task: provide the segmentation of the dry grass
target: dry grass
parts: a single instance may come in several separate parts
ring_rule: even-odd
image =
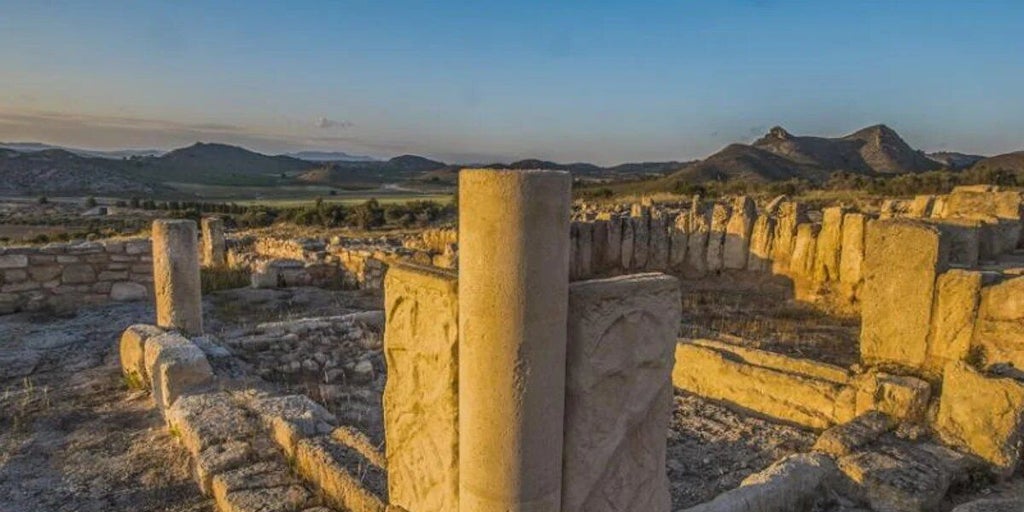
[[[859,358],[859,319],[833,316],[810,305],[797,302],[789,297],[784,289],[775,289],[770,287],[727,289],[716,287],[704,287],[690,282],[683,295],[682,336],[693,338],[712,338],[803,358],[808,358],[845,366],[856,363]]]

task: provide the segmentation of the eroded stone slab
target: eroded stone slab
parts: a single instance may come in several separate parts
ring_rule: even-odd
[[[1018,467],[1021,455],[1022,428],[1024,428],[1024,383],[1010,378],[988,377],[970,367],[967,363],[958,361],[948,364],[945,370],[936,428],[945,441],[955,446],[960,446],[979,456],[999,468],[1004,475],[1009,475]]]
[[[948,265],[948,249],[937,228],[919,221],[894,219],[873,221],[867,225],[865,248],[865,279],[862,297],[860,348],[862,359],[869,364],[884,363],[894,364],[913,369],[923,368],[927,357],[927,345],[932,315],[932,306],[937,276],[946,270]]]
[[[389,478],[389,494],[393,503],[416,512],[457,510],[458,500],[458,284],[455,274],[421,267],[395,265],[387,274],[385,284],[385,303],[387,322],[384,332],[384,350],[389,372],[383,398]]]
[[[678,279],[660,274],[637,275],[575,283],[570,288],[570,304],[567,364],[562,510],[568,512],[668,511],[670,500],[665,465],[666,450],[665,433],[671,414],[673,389],[671,378],[679,319],[680,290]]]

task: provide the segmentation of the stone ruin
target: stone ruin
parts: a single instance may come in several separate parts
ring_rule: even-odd
[[[465,170],[460,177],[460,226],[457,269],[393,260],[383,278],[385,312],[264,325],[243,339],[225,342],[204,334],[198,281],[200,252],[194,222],[156,221],[152,254],[158,325],[129,327],[120,340],[122,364],[129,379],[150,390],[155,403],[192,457],[198,484],[223,510],[482,511],[671,511],[665,447],[675,388],[754,414],[821,432],[811,452],[790,455],[709,502],[687,509],[694,512],[821,510],[932,511],[955,489],[1019,475],[1024,414],[1024,323],[1020,193],[967,187],[898,213],[871,214],[827,207],[816,222],[802,205],[782,198],[759,210],[748,197],[727,204],[694,202],[675,212],[651,205],[632,205],[628,211],[590,212],[570,221],[569,175],[561,172]],[[790,281],[796,298],[840,305],[860,313],[860,361],[850,368],[709,339],[677,339],[684,279],[714,279],[732,272],[757,273]],[[345,375],[381,376],[382,432],[365,432],[303,394],[281,394],[232,354],[246,346],[268,347],[303,330],[358,328],[383,330],[382,363],[367,359]],[[955,510],[1020,510],[1023,502],[981,500]]]

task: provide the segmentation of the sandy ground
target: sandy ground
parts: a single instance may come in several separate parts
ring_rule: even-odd
[[[201,495],[189,474],[187,455],[164,430],[162,420],[146,396],[131,398],[122,380],[115,346],[120,333],[127,325],[155,318],[151,307],[140,304],[122,304],[83,309],[75,317],[47,318],[40,315],[20,314],[0,317],[0,512],[70,511],[213,511],[212,502]]]

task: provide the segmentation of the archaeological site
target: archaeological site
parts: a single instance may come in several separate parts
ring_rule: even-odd
[[[382,234],[298,236],[233,226],[216,217],[154,220],[147,236],[0,247],[0,511],[63,510],[156,510],[243,512],[977,512],[1024,511],[1024,193],[996,186],[960,186],[945,194],[854,204],[810,204],[791,197],[730,196],[626,202],[573,200],[571,175],[565,171],[464,169],[458,175],[458,221]],[[244,286],[212,286],[217,276],[242,276]]]

